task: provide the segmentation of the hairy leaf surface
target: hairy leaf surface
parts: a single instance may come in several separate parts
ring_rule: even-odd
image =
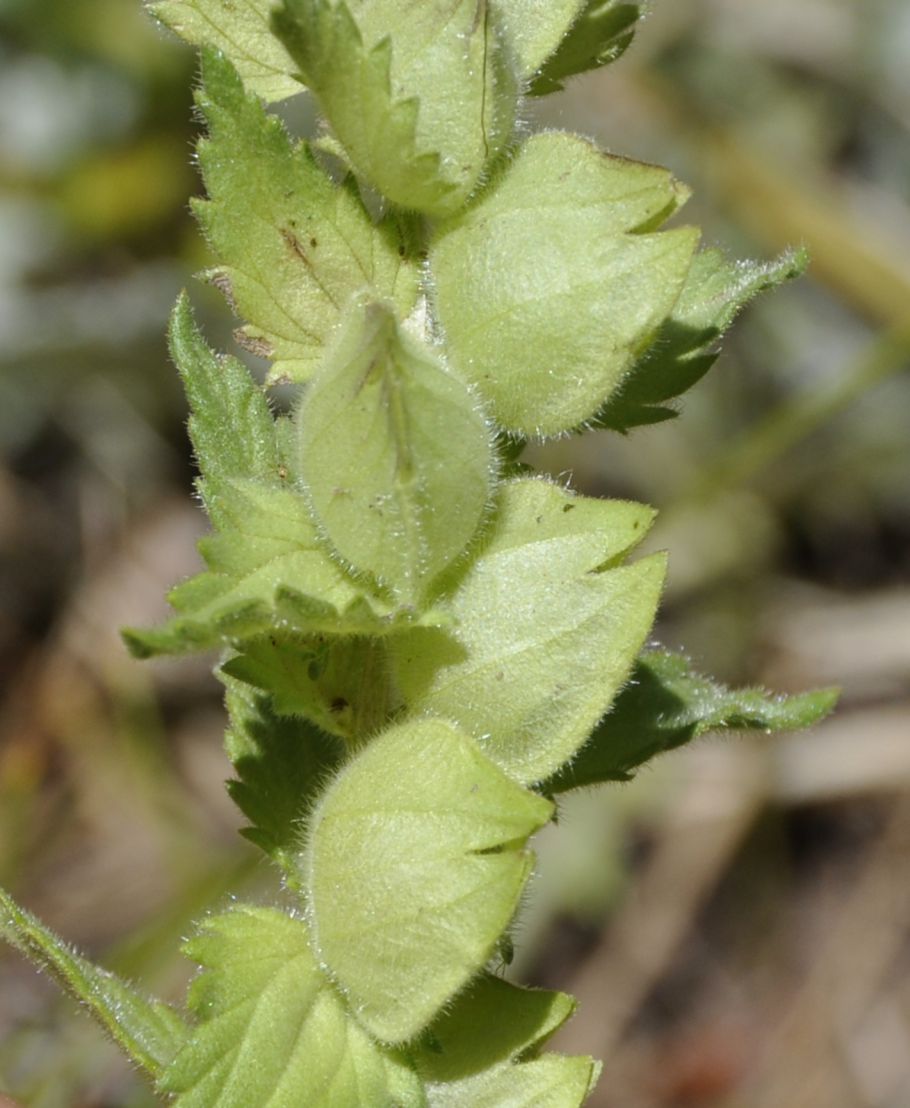
[[[475,189],[487,164],[497,156],[511,135],[519,87],[502,41],[497,11],[488,0],[427,0],[402,5],[395,0],[287,0],[275,15],[275,27],[359,174],[395,204],[438,216],[459,209]]]
[[[201,478],[201,491],[210,515],[217,526],[219,485],[232,479],[258,478],[267,481],[279,480],[281,468],[274,423],[264,392],[257,387],[248,370],[236,358],[216,356],[206,343],[194,320],[188,298],[184,292],[179,298],[171,318],[169,333],[170,352],[180,375],[190,407],[189,432]]]
[[[664,576],[664,558],[659,554],[625,567],[616,563],[644,536],[653,519],[653,510],[638,504],[582,499],[541,480],[524,480],[503,486],[489,539],[448,600],[455,626],[449,634],[434,630],[408,631],[390,642],[402,694],[411,709],[449,717],[474,736],[491,759],[520,781],[530,783],[546,778],[577,751],[628,676],[652,624]]]
[[[717,357],[716,342],[732,323],[737,313],[758,293],[775,287],[800,275],[809,261],[805,252],[786,252],[768,265],[747,261],[731,262],[713,248],[695,255],[686,283],[670,317],[662,325],[652,346],[639,359],[632,370],[593,421],[595,425],[620,431],[673,418],[678,413],[665,403],[677,397],[695,384],[713,364]]]
[[[322,371],[312,383],[300,411],[301,468],[320,523],[339,554],[355,568],[373,575],[408,602],[417,603],[428,582],[462,552],[479,525],[489,494],[492,448],[488,428],[467,385],[446,370],[433,352],[401,329],[388,306],[362,301],[352,306]]]
[[[310,720],[324,731],[350,741],[360,740],[383,728],[401,702],[392,685],[385,643],[381,640],[365,636],[360,638],[322,636],[304,639],[272,635],[244,642],[243,650],[223,666],[224,672],[270,694],[272,708],[279,716],[300,716]]]
[[[429,1108],[532,1108],[579,1108],[597,1075],[592,1059],[539,1054],[540,1047],[572,1014],[576,1004],[565,994],[518,987],[486,974],[475,981],[428,1030],[415,1057],[416,1068],[426,1082]]]
[[[226,689],[226,704],[230,722],[225,738],[226,751],[238,777],[228,783],[228,793],[252,824],[240,833],[265,851],[292,879],[295,873],[296,849],[301,819],[339,762],[342,754],[341,744],[309,721],[277,715],[266,694],[230,677],[229,672],[222,676]]]
[[[18,906],[4,890],[0,888],[0,937],[40,967],[49,971],[70,994],[79,1001],[135,1064],[153,1078],[157,1078],[178,1051],[188,1031],[179,1014],[162,1002],[147,998],[129,984],[80,956],[28,912]]]
[[[395,607],[380,595],[353,580],[329,554],[318,537],[304,497],[293,489],[237,480],[226,485],[223,498],[216,504],[219,532],[200,541],[200,549],[211,569],[173,588],[168,599],[179,614],[159,629],[126,631],[127,643],[138,657],[209,649],[222,643],[233,644],[261,635],[273,628],[305,634],[318,632],[346,634],[381,633],[391,629],[398,616]],[[406,611],[400,617],[409,621],[414,613]]]
[[[280,101],[304,89],[294,75],[296,67],[279,40],[272,33],[269,22],[274,0],[147,0],[148,8],[161,20],[187,41],[199,47],[213,47],[223,52],[237,68],[247,87],[268,102]]]
[[[257,98],[246,94],[234,69],[221,56],[209,51],[204,55],[203,86],[197,98],[209,126],[209,138],[199,144],[200,163],[210,200],[197,202],[194,207],[205,233],[222,264],[209,277],[224,290],[238,314],[249,321],[237,338],[256,352],[273,360],[270,380],[305,380],[321,363],[324,347],[352,295],[366,288],[390,300],[403,318],[417,301],[417,274],[403,224],[390,217],[373,224],[351,179],[337,186],[317,163],[306,144],[293,145],[280,119],[266,114]]]
[[[524,841],[550,818],[552,805],[516,784],[482,754],[475,743],[446,721],[424,720],[403,723],[378,736],[344,769],[323,796],[313,816],[302,866],[319,956],[344,991],[363,1025],[385,1042],[403,1042],[423,1030],[443,1006],[486,963],[515,910],[533,862]]]
[[[632,42],[636,25],[642,14],[642,4],[619,2],[615,0],[585,0],[582,12],[557,50],[549,57],[531,84],[529,91],[534,95],[544,95],[561,90],[567,79],[575,75],[607,65],[618,59]]]
[[[544,785],[545,792],[553,793],[601,782],[628,779],[632,770],[661,752],[678,747],[704,734],[717,731],[776,731],[804,729],[819,721],[833,709],[838,697],[838,690],[824,689],[793,696],[778,696],[757,688],[731,690],[692,671],[685,655],[655,649],[642,654],[629,683],[575,760]]]
[[[177,1108],[301,1108],[336,1108],[365,1104],[379,1108],[421,1108],[426,1103],[419,1079],[402,1059],[376,1045],[354,1019],[315,961],[304,922],[276,910],[243,905],[206,921],[198,935],[187,944],[187,952],[204,970],[191,986],[189,1003],[201,1022],[160,1083],[162,1092],[176,1095]]]
[[[584,5],[585,0],[549,0],[545,3],[535,0],[493,0],[500,13],[510,44],[516,55],[522,77],[527,78],[535,74],[545,60],[552,54],[568,31]]]
[[[437,307],[453,361],[490,402],[492,414],[503,428],[523,435],[551,435],[576,427],[596,413],[670,314],[686,277],[699,235],[689,227],[653,234],[653,230],[684,201],[688,193],[663,169],[607,156],[583,138],[563,133],[545,133],[530,138],[506,170],[467,212],[440,225],[430,255]]]

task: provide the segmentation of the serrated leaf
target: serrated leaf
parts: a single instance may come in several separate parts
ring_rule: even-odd
[[[585,139],[562,133],[543,133],[528,140],[505,171],[465,214],[440,224],[430,254],[436,305],[452,361],[489,402],[493,416],[503,428],[522,435],[551,435],[574,428],[595,414],[614,390],[672,310],[688,272],[699,234],[691,228],[652,233],[689,195],[666,170],[605,155]]]
[[[222,667],[225,673],[269,694],[274,712],[281,716],[299,716],[310,720],[324,731],[348,741],[360,741],[382,729],[401,705],[392,683],[385,645],[381,639],[362,637],[295,639],[283,634],[246,641],[242,651]]]
[[[187,944],[187,952],[204,970],[191,986],[190,1003],[201,1023],[160,1082],[161,1092],[175,1095],[177,1108],[335,1108],[365,1104],[379,1108],[423,1108],[426,1102],[419,1079],[399,1056],[375,1044],[354,1020],[316,962],[304,922],[276,910],[243,905],[205,922],[200,933]]]
[[[415,1037],[488,960],[516,908],[533,862],[524,845],[528,837],[551,817],[552,805],[517,785],[483,755],[474,742],[447,722],[430,719],[403,723],[378,736],[338,776],[315,808],[303,861],[303,884],[308,891],[314,939],[321,959],[346,994],[361,1023],[383,1041],[402,1042]]]
[[[126,642],[137,657],[203,650],[222,644],[235,644],[279,628],[282,632],[344,634],[385,633],[400,619],[411,621],[413,612],[400,612],[377,592],[355,581],[331,558],[318,536],[304,497],[291,488],[250,481],[226,481],[210,507],[220,530],[200,542],[200,549],[211,569],[174,588],[168,599],[179,614],[159,629],[125,631]]]
[[[659,554],[625,567],[616,563],[644,536],[654,517],[653,510],[637,504],[579,498],[541,480],[524,480],[503,486],[488,541],[464,574],[448,602],[455,626],[448,634],[428,629],[406,632],[389,643],[401,692],[411,711],[428,712],[451,719],[476,738],[487,756],[518,780],[529,783],[545,779],[577,751],[628,676],[652,624],[664,576],[664,558]]]
[[[718,731],[777,731],[802,729],[813,725],[832,711],[838,697],[837,690],[825,689],[794,696],[778,696],[755,688],[731,690],[692,671],[688,659],[682,654],[658,650],[643,653],[630,681],[575,760],[544,785],[545,792],[554,793],[606,781],[626,780],[634,769],[658,754],[682,745],[706,733]]]
[[[765,264],[748,261],[731,262],[714,249],[696,254],[682,292],[670,316],[661,327],[650,349],[644,353],[592,423],[597,426],[621,431],[671,418],[678,413],[665,405],[697,383],[715,361],[717,341],[731,324],[739,311],[756,295],[797,277],[805,270],[809,258],[804,251],[787,251],[773,262]]]
[[[591,1058],[571,1058],[538,1054],[540,1046],[570,1017],[576,1004],[564,994],[517,987],[497,978],[485,975],[472,984],[430,1028],[414,1058],[416,1068],[427,1084],[428,1108],[519,1108],[578,1108],[594,1082],[595,1066]]]
[[[304,90],[294,75],[296,67],[279,40],[272,33],[269,23],[270,12],[275,0],[147,0],[147,5],[154,15],[187,41],[198,47],[213,47],[223,51],[237,68],[247,87],[268,102],[279,101]]]
[[[189,1031],[178,1013],[161,1001],[147,998],[128,983],[81,957],[30,913],[19,907],[4,890],[0,888],[0,937],[40,967],[49,971],[67,992],[80,1002],[134,1063],[153,1078],[157,1078],[178,1051]]]
[[[586,0],[550,0],[546,3],[541,3],[537,0],[495,0],[509,42],[516,55],[521,75],[525,78],[531,77],[557,48],[575,21]]]
[[[339,554],[357,570],[370,573],[411,604],[417,602],[429,582],[461,553],[478,527],[488,498],[492,460],[491,438],[485,421],[467,385],[446,370],[433,352],[400,328],[391,309],[382,303],[358,302],[351,306],[326,363],[309,388],[300,411],[301,466],[319,522]]]
[[[337,186],[319,166],[306,144],[293,145],[280,119],[267,114],[256,97],[246,94],[232,65],[212,51],[203,56],[203,86],[197,97],[209,127],[209,138],[199,143],[199,160],[210,199],[193,205],[200,223],[221,264],[209,277],[225,291],[236,312],[248,322],[237,339],[274,361],[269,379],[302,381],[311,376],[321,362],[324,348],[351,296],[364,288],[390,300],[403,318],[412,310],[418,296],[418,277],[403,221],[389,216],[374,225],[351,179]]]
[[[547,60],[531,84],[529,90],[532,95],[545,95],[561,90],[566,80],[575,75],[605,66],[617,60],[632,42],[636,25],[642,14],[642,4],[619,2],[615,0],[586,0],[583,10],[558,48]]]
[[[427,0],[403,5],[394,0],[286,0],[274,17],[275,27],[359,174],[394,204],[438,216],[459,209],[478,185],[486,165],[499,154],[512,133],[519,88],[501,39],[497,10],[486,0]]]
[[[329,775],[336,769],[343,752],[341,744],[309,721],[281,716],[274,711],[268,696],[225,674],[226,702],[230,723],[225,738],[226,750],[238,777],[228,783],[228,793],[252,824],[241,833],[258,846],[292,877],[296,867],[296,848],[300,832],[300,822]]]
[[[259,478],[267,481],[278,479],[281,471],[274,422],[264,394],[256,385],[247,369],[236,358],[216,356],[206,343],[195,322],[187,295],[182,293],[172,314],[169,332],[170,351],[183,383],[190,409],[188,427],[197,463],[202,476],[202,490],[211,516],[218,482],[237,478]]]

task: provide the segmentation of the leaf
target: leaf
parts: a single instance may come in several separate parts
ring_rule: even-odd
[[[552,435],[574,428],[594,415],[617,386],[672,310],[684,282],[697,241],[697,232],[690,228],[650,233],[686,199],[687,193],[665,170],[608,156],[579,136],[550,132],[531,137],[505,171],[466,213],[439,225],[430,255],[436,306],[454,366],[475,383],[501,427],[522,435]]]
[[[645,534],[655,513],[641,504],[583,499],[540,480],[524,480],[503,486],[488,541],[464,575],[448,602],[455,627],[449,634],[428,629],[404,633],[389,642],[400,689],[412,712],[431,713],[451,719],[475,738],[489,758],[518,780],[529,784],[547,777],[580,748],[627,678],[653,622],[666,566],[660,554],[627,566],[617,565]]]
[[[179,1014],[161,1001],[146,998],[129,984],[78,955],[31,914],[18,906],[4,890],[0,888],[0,936],[36,964],[52,973],[62,987],[80,1002],[134,1063],[152,1077],[157,1078],[178,1050],[188,1032]]]
[[[615,0],[586,0],[583,11],[557,49],[548,59],[530,85],[529,92],[533,95],[545,95],[561,90],[568,78],[587,71],[600,68],[617,60],[632,42],[636,25],[642,14],[642,4],[619,2]]]
[[[418,294],[417,265],[407,257],[410,248],[404,223],[389,216],[374,226],[351,179],[339,186],[319,166],[305,142],[294,147],[280,119],[267,114],[256,97],[246,94],[234,68],[224,58],[210,50],[203,54],[203,87],[197,98],[209,127],[209,138],[199,143],[199,159],[210,200],[195,202],[194,209],[209,242],[223,264],[209,275],[213,283],[224,290],[237,313],[249,321],[237,338],[258,353],[275,360],[269,379],[302,381],[311,376],[321,362],[324,347],[351,296],[366,287],[391,300],[403,318],[414,306]]]
[[[182,293],[172,314],[169,332],[170,351],[182,380],[190,408],[189,431],[202,479],[202,490],[211,515],[207,488],[225,480],[254,477],[269,480],[278,480],[281,469],[276,441],[275,425],[264,394],[253,381],[248,370],[236,358],[219,358],[211,351],[196,325],[187,296]]]
[[[176,1108],[301,1108],[339,1108],[346,1105],[369,1105],[378,1108],[423,1108],[425,1100],[419,1079],[395,1053],[377,1046],[354,1020],[315,961],[304,922],[273,909],[243,905],[206,921],[199,934],[186,945],[187,952],[204,970],[191,986],[189,1003],[201,1022],[160,1083],[162,1093],[176,1094]]]
[[[278,628],[283,632],[340,634],[385,633],[400,619],[412,621],[414,612],[399,612],[382,596],[355,581],[330,557],[317,535],[304,496],[290,488],[249,481],[226,482],[213,508],[220,530],[200,542],[200,548],[211,569],[172,589],[168,599],[179,614],[159,629],[124,631],[128,646],[137,657],[211,649],[220,644],[236,644]]]
[[[675,417],[677,411],[664,405],[690,388],[708,371],[717,358],[716,343],[738,313],[756,294],[800,276],[809,261],[805,251],[787,251],[772,263],[762,264],[750,261],[731,262],[714,249],[696,254],[683,290],[672,313],[660,329],[652,345],[639,359],[631,371],[592,422],[596,426],[622,431]]]
[[[607,781],[628,780],[632,770],[657,755],[713,731],[775,731],[803,729],[819,721],[833,710],[839,691],[829,688],[794,696],[776,696],[759,689],[730,690],[693,672],[685,655],[655,649],[642,654],[629,683],[575,760],[542,786],[548,794]]]
[[[597,1068],[590,1058],[539,1055],[539,1048],[572,1014],[576,1004],[565,994],[517,987],[495,977],[484,975],[471,985],[430,1028],[414,1061],[418,1071],[427,1083],[428,1108],[578,1108],[593,1085]]]
[[[498,1066],[451,1085],[431,1086],[428,1090],[428,1108],[580,1108],[595,1084],[600,1073],[600,1064],[589,1057],[563,1055],[548,1053],[516,1066]]]
[[[336,768],[343,752],[341,744],[308,721],[280,716],[273,709],[267,696],[226,674],[222,676],[226,689],[226,702],[230,723],[225,739],[226,751],[239,778],[228,783],[228,793],[252,824],[241,833],[257,845],[291,876],[294,872],[301,820],[328,777]]]
[[[518,83],[501,40],[497,9],[485,0],[429,0],[401,5],[397,0],[286,0],[274,15],[274,26],[359,174],[396,205],[438,216],[460,209],[477,186],[487,165],[499,154],[511,136],[518,97]]]
[[[401,1042],[412,1039],[485,964],[514,913],[533,862],[524,845],[528,837],[551,817],[552,805],[518,785],[486,759],[474,743],[446,721],[426,719],[402,723],[376,738],[342,770],[314,810],[302,865],[318,956],[341,987],[362,1024],[382,1041]]]
[[[191,408],[189,427],[202,475],[200,486],[216,532],[199,543],[210,569],[175,588],[168,599],[180,614],[159,629],[124,631],[126,643],[137,657],[202,650],[260,635],[279,625],[287,631],[353,634],[390,630],[399,616],[388,599],[354,580],[334,561],[318,536],[305,497],[293,487],[278,436],[279,425],[273,420],[263,393],[236,358],[216,359],[196,327],[185,296],[180,298],[171,323],[171,349],[187,391]],[[414,614],[406,611],[401,618],[411,620]]]
[[[269,16],[274,0],[151,0],[147,5],[154,15],[187,41],[198,47],[212,47],[223,51],[237,69],[249,90],[269,102],[279,101],[302,91],[303,87],[293,75],[296,67],[280,42],[274,36],[269,25]]]
[[[280,716],[299,716],[310,720],[324,731],[348,741],[361,741],[382,729],[402,704],[392,684],[386,648],[382,640],[365,636],[330,639],[324,636],[304,639],[273,635],[245,642],[243,651],[228,661],[222,668],[225,673],[269,694],[273,711]]]
[[[300,412],[301,466],[319,522],[339,554],[356,570],[370,573],[393,589],[406,602],[416,604],[429,581],[461,554],[478,527],[488,499],[493,450],[486,423],[467,385],[446,370],[432,351],[400,329],[389,306],[362,301],[352,305],[325,365],[308,390]]]
[[[522,78],[530,78],[538,71],[543,63],[557,48],[583,7],[585,0],[550,0],[545,5],[536,0],[496,0],[495,6],[498,10],[510,44],[517,57]]]

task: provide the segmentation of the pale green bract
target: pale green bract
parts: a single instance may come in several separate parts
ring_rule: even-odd
[[[420,1080],[399,1056],[378,1046],[354,1019],[316,962],[304,922],[272,909],[243,905],[206,921],[198,935],[187,944],[187,952],[204,970],[191,986],[190,1006],[201,1022],[158,1084],[162,1092],[175,1096],[177,1108],[302,1108],[338,1108],[342,1105],[368,1105],[377,1108],[421,1108],[426,1103]]]
[[[233,359],[217,360],[200,337],[184,300],[180,301],[172,322],[172,349],[192,399],[202,401],[201,409],[194,407],[190,428],[203,476],[202,485],[205,503],[217,531],[199,544],[210,570],[174,588],[168,598],[179,614],[160,629],[126,632],[127,643],[137,656],[193,651],[255,637],[277,627],[304,634],[317,632],[351,634],[384,633],[398,621],[415,619],[414,610],[401,610],[383,593],[354,580],[332,556],[319,536],[304,495],[283,474],[275,427],[261,391],[255,387],[246,370]]]
[[[317,163],[305,142],[294,146],[280,120],[267,114],[257,99],[245,93],[233,67],[214,52],[203,54],[203,86],[197,97],[209,127],[209,137],[199,143],[199,159],[210,200],[193,204],[199,221],[221,264],[209,272],[209,279],[224,291],[237,313],[248,321],[237,338],[252,351],[273,361],[269,380],[306,380],[321,364],[325,346],[352,296],[365,288],[390,300],[403,318],[410,312],[418,297],[416,264],[409,258],[405,221],[389,217],[373,224],[351,179],[337,186]]]
[[[659,554],[624,567],[616,563],[642,539],[653,519],[653,510],[637,504],[583,499],[541,480],[524,480],[503,486],[489,537],[448,602],[455,625],[450,633],[428,629],[404,633],[390,642],[399,686],[409,708],[450,718],[475,737],[487,755],[516,779],[529,784],[549,776],[582,745],[628,675],[651,627],[664,577],[665,559]]]
[[[522,76],[526,78],[532,76],[556,49],[584,5],[584,0],[508,0],[492,0],[498,9],[509,41],[516,55]]]
[[[220,512],[219,533],[199,543],[211,569],[175,587],[167,599],[179,614],[159,629],[128,632],[128,643],[138,656],[206,650],[221,644],[237,643],[275,628],[300,633],[381,634],[391,629],[396,620],[411,621],[416,613],[410,610],[398,612],[388,599],[354,581],[326,550],[317,533],[302,495],[286,488],[236,481],[227,486]]]
[[[529,139],[485,194],[463,214],[438,225],[430,257],[438,313],[453,364],[473,382],[489,402],[492,415],[503,428],[522,435],[551,435],[576,427],[596,413],[670,314],[684,283],[699,236],[691,227],[652,233],[689,195],[664,169],[607,156],[578,136],[547,132]]]
[[[523,989],[486,974],[475,981],[429,1029],[415,1058],[415,1066],[426,1082],[429,1108],[577,1108],[593,1084],[600,1068],[589,1058],[540,1054],[541,1045],[572,1015],[576,1004],[565,994],[534,989]]]
[[[463,382],[445,369],[435,352],[402,329],[388,305],[361,300],[351,306],[322,370],[312,383],[299,413],[301,468],[318,520],[337,552],[355,569],[373,575],[409,604],[417,604],[429,582],[461,553],[476,531],[488,499],[492,464],[490,435],[477,401]]]
[[[238,70],[248,88],[267,102],[280,101],[304,89],[294,75],[296,67],[281,44],[271,32],[269,21],[274,0],[145,0],[149,9],[163,22],[189,42],[199,47],[213,47],[223,51]]]
[[[495,7],[486,0],[428,0],[404,4],[396,0],[286,0],[274,17],[275,27],[359,175],[395,204],[437,216],[458,210],[477,187],[487,166],[501,151],[511,136],[518,99],[518,81]]]
[[[322,636],[305,638],[273,634],[244,642],[241,652],[222,667],[224,672],[268,693],[273,710],[280,716],[297,716],[311,720],[326,733],[355,743],[361,735],[373,733],[382,727],[402,704],[389,677],[389,665],[384,642],[371,637]]]
[[[371,741],[326,790],[311,816],[302,863],[303,886],[307,893],[314,938],[319,957],[343,991],[361,1023],[382,1041],[405,1042],[425,1028],[447,1002],[484,966],[513,915],[533,863],[524,841],[551,818],[551,803],[519,786],[486,758],[472,740],[444,720],[417,720],[396,725]]]

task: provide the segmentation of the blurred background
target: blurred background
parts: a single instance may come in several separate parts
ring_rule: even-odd
[[[702,672],[785,691],[838,683],[845,691],[838,714],[809,735],[709,741],[663,758],[627,786],[577,795],[539,841],[540,869],[519,935],[515,971],[522,979],[576,993],[582,1008],[557,1043],[606,1060],[593,1108],[906,1108],[910,1103],[910,197],[910,9],[905,0],[659,0],[622,62],[527,110],[539,123],[575,128],[620,153],[667,165],[696,189],[687,217],[705,228],[705,242],[757,259],[805,243],[814,258],[808,277],[759,301],[742,316],[712,374],[683,400],[683,419],[623,436],[598,434],[535,449],[534,462],[591,493],[644,499],[662,511],[654,545],[671,549],[671,581],[655,641],[686,649]],[[194,570],[203,520],[193,501],[182,397],[163,342],[166,313],[187,282],[212,343],[228,349],[232,322],[218,299],[190,276],[207,261],[186,205],[198,185],[191,164],[193,55],[143,16],[138,0],[0,0],[0,882],[62,934],[113,968],[176,1000],[189,970],[175,952],[193,917],[236,892],[270,898],[273,877],[235,831],[240,821],[224,795],[223,716],[210,658],[139,664],[127,658],[117,628],[161,618],[166,587]],[[16,956],[0,950],[0,1088],[28,1108],[136,1108],[154,1103],[86,1018]]]

